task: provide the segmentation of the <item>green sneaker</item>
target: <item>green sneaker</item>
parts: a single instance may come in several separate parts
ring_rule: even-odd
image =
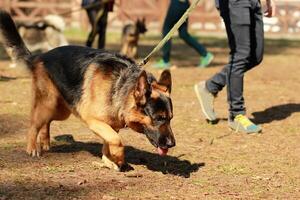
[[[208,52],[206,56],[205,57],[201,57],[200,64],[197,66],[201,68],[206,68],[212,61],[214,58],[213,54]]]
[[[170,62],[166,62],[162,59],[160,59],[160,60],[153,64],[153,68],[160,69],[169,69],[171,65]]]
[[[214,113],[214,108],[213,104],[214,102],[215,96],[207,90],[206,86],[204,81],[194,85],[194,89],[198,99],[201,106],[202,111],[208,121],[215,122],[217,118],[216,115],[215,111]]]
[[[249,118],[244,115],[240,114],[236,116],[233,121],[231,120],[229,120],[229,127],[237,132],[243,132],[248,134],[255,133],[260,133],[262,130],[260,126],[256,125],[248,119]]]

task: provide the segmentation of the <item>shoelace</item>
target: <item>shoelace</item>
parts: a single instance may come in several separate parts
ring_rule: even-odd
[[[248,127],[254,124],[245,116],[240,114],[235,117],[235,121],[239,122],[243,127]]]

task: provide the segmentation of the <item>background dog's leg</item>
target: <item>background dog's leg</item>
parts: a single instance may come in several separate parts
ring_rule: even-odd
[[[121,51],[121,52],[123,55],[127,55],[128,57],[128,51],[129,45],[128,47],[128,42],[125,41],[123,44]]]
[[[126,55],[128,56],[126,57],[133,58],[132,55],[132,46],[133,45],[129,44],[127,50]]]
[[[132,47],[132,58],[137,58],[138,54],[137,56],[137,46],[133,46],[135,47]]]
[[[40,145],[42,150],[48,151],[50,148],[50,122],[46,124],[41,128],[41,130],[39,132]]]
[[[6,47],[5,49],[8,55],[11,59],[11,62],[9,66],[12,68],[15,68],[17,65],[17,60],[13,54],[13,49],[9,47]]]
[[[117,132],[114,130],[107,124],[98,120],[92,119],[94,120],[91,120],[87,121],[89,128],[93,131],[104,140],[104,143],[102,151],[103,154],[102,159],[104,163],[105,163],[107,167],[112,168],[119,171],[121,166],[124,164],[124,147],[122,143],[121,139]]]

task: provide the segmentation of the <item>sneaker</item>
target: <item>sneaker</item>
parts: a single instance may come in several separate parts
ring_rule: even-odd
[[[214,95],[208,91],[205,85],[205,82],[203,81],[198,84],[195,84],[194,87],[195,92],[200,103],[201,107],[203,113],[207,119],[208,120],[212,122],[216,121],[216,114],[214,111],[213,102],[214,104],[215,95]]]
[[[240,114],[236,116],[233,121],[231,120],[229,120],[229,127],[237,132],[242,132],[250,134],[253,133],[260,133],[262,130],[260,126],[256,125],[248,119],[249,118],[244,115]]]
[[[153,68],[160,69],[169,69],[171,65],[170,62],[166,62],[162,59],[160,59],[160,60],[153,64]]]
[[[206,56],[202,57],[201,58],[200,63],[198,67],[202,68],[206,68],[212,61],[214,57],[213,54],[208,52]]]

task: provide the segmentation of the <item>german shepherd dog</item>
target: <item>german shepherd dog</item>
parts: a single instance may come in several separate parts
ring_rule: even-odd
[[[170,125],[170,121],[173,116],[170,94],[172,84],[170,71],[163,71],[158,82],[153,75],[143,70],[134,61],[115,53],[79,46],[69,46],[59,47],[39,55],[32,56],[18,33],[13,21],[9,14],[4,11],[0,11],[0,31],[5,46],[12,48],[17,60],[25,62],[32,74],[32,86],[33,96],[30,126],[28,133],[27,153],[32,156],[40,157],[42,151],[50,149],[50,123],[54,120],[66,120],[72,113],[80,119],[97,135],[103,139],[102,159],[106,165],[119,171],[125,163],[124,158],[124,146],[118,133],[120,129],[127,126],[136,131],[145,134],[151,144],[157,148],[160,155],[165,155],[170,147],[175,146],[175,140]]]
[[[145,22],[145,18],[144,18],[141,20],[138,19],[135,24],[128,24],[125,26],[124,27],[122,33],[122,41],[121,54],[123,54],[130,58],[136,58],[137,56],[137,49],[138,45],[139,37],[140,34],[144,34],[147,30]]]

